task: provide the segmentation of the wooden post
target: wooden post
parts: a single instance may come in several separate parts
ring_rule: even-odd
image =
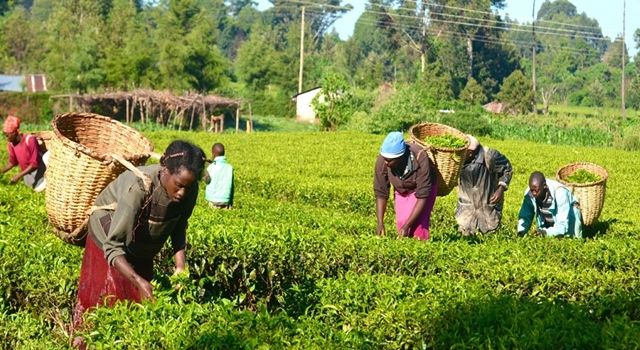
[[[135,107],[137,103],[137,96],[134,96],[132,101],[131,108],[131,122],[133,122],[135,118],[134,116],[135,111]]]
[[[622,64],[621,87],[621,109],[622,115],[626,120],[626,115],[625,92],[625,59],[626,54],[625,47],[626,49],[625,42],[625,31],[626,19],[625,21],[626,13],[626,1],[623,1],[623,16],[622,20],[623,26],[621,42],[621,54],[622,58],[621,59]]]
[[[140,113],[141,123],[144,124],[145,122],[144,110],[143,101],[141,98],[139,101],[139,105]]]
[[[239,130],[239,117],[240,119],[239,109],[237,109],[236,112],[236,134]]]
[[[127,96],[126,101],[126,108],[125,106],[126,114],[126,123],[129,123],[130,121],[130,116],[129,103],[129,99]]]
[[[189,130],[191,131],[192,129],[194,118],[196,106],[193,102],[191,105],[192,110],[190,119]]]
[[[253,121],[252,112],[251,103],[249,103],[249,116],[251,125],[251,129],[253,132]],[[237,108],[240,109],[240,108],[241,107]]]
[[[532,36],[533,40],[532,55],[532,81],[533,103],[533,108],[534,114],[537,114],[536,95],[537,91],[536,80],[536,57],[537,45],[535,31],[535,0],[533,1],[532,18]]]
[[[71,95],[69,95],[69,112],[72,112],[73,111],[72,106],[73,108],[73,96]]]
[[[202,108],[201,119],[201,123],[203,130],[207,131],[206,130],[206,125],[207,121],[206,116],[207,115],[206,111],[206,107],[204,99],[204,96],[201,96],[201,104]]]
[[[300,36],[301,34],[300,43],[300,53],[299,72],[298,93],[302,92],[303,80],[302,82],[303,76],[304,54],[304,42],[305,20],[305,6],[302,6],[301,13],[301,29]]]

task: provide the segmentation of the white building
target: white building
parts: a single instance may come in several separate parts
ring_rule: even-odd
[[[42,74],[13,75],[4,75],[0,74],[0,91],[21,92],[34,92],[47,91],[47,87],[46,76]]]
[[[301,121],[312,123],[316,123],[317,121],[315,112],[312,106],[312,102],[315,96],[319,94],[321,90],[320,86],[315,88],[302,92],[292,96],[292,100],[296,102],[296,120]]]

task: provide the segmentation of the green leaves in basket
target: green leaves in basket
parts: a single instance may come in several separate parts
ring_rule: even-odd
[[[424,140],[425,143],[432,145],[436,147],[449,148],[460,148],[466,146],[466,141],[458,137],[451,135],[440,135],[436,136],[427,136]]]
[[[567,182],[579,184],[586,183],[596,182],[600,180],[600,176],[597,175],[584,169],[579,169],[566,178]]]

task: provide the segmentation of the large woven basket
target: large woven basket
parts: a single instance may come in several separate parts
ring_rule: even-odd
[[[143,165],[152,153],[152,145],[144,136],[134,129],[107,117],[89,113],[69,113],[56,116],[52,122],[53,134],[47,145],[50,153],[50,157],[46,175],[47,184],[45,198],[47,214],[56,234],[63,240],[73,244],[83,245],[86,232],[86,221],[89,211],[99,193],[113,180],[126,169],[122,163],[129,162],[134,165]]]
[[[32,132],[30,133],[36,136],[42,140],[47,148],[48,149],[52,138],[54,133],[51,131],[35,131],[37,132]]]
[[[446,125],[435,123],[423,123],[414,125],[408,130],[412,141],[423,147],[437,170],[436,170],[438,189],[437,196],[444,196],[450,193],[453,188],[457,186],[460,173],[466,154],[469,143],[468,137],[463,133],[456,129]],[[438,147],[425,143],[424,139],[429,136],[440,136],[442,135],[451,135],[459,138],[465,140],[465,146],[458,148],[450,148]]]
[[[556,176],[559,181],[570,189],[580,204],[581,213],[583,218],[583,224],[588,226],[595,222],[601,213],[603,207],[606,190],[606,184],[608,176],[608,172],[602,167],[593,163],[579,162],[564,166],[558,170]],[[581,168],[599,176],[600,180],[595,182],[578,184],[569,182],[565,179]]]

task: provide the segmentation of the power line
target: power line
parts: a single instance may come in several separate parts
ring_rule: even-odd
[[[483,14],[494,16],[501,15],[496,12],[477,10],[460,7],[439,4],[432,2],[426,2],[427,6],[437,7],[462,11],[467,12]],[[553,24],[557,24],[562,26],[586,29],[589,30],[581,32],[585,33],[592,34],[597,34],[592,26],[574,24],[548,20],[536,20],[536,22],[541,22]],[[336,5],[315,3],[310,0],[285,0],[291,3],[310,5],[340,9],[344,9],[345,7]],[[415,12],[417,8],[412,8],[400,6],[392,8],[398,10],[405,10]],[[504,22],[513,25],[528,27],[528,24],[524,24]],[[563,28],[559,28],[547,27],[554,30],[565,29]],[[376,6],[382,8],[387,8],[383,6]],[[451,16],[455,16],[452,13]]]
[[[505,41],[486,36],[478,35],[470,39],[475,42],[498,44],[513,44],[516,46],[520,46],[524,48],[529,48],[534,43],[529,41],[511,40]],[[577,49],[568,47],[551,45],[547,45],[543,48],[559,52],[564,52],[580,54],[586,54],[593,53],[589,50],[596,50],[591,47],[583,49]],[[462,33],[458,32],[443,30],[438,30],[431,28],[427,28],[427,32],[434,35],[447,37],[448,38],[460,38],[467,39],[468,37]],[[401,29],[405,28],[416,29],[423,29],[422,27],[406,25],[402,25],[394,23],[381,23],[374,21],[360,19],[361,23],[372,24],[383,27]]]
[[[428,22],[433,22],[467,26],[479,28],[488,28],[506,31],[529,32],[529,28],[524,29],[518,28],[513,28],[502,26],[479,24],[460,21],[453,21],[441,19],[428,18]],[[608,39],[604,37],[600,37],[584,35],[567,35],[550,31],[539,31],[538,34],[546,35],[550,35],[569,38],[580,38],[598,41],[608,41]],[[308,5],[307,4],[333,8],[343,8],[339,6],[327,4],[316,4],[311,2],[300,0],[287,0],[288,2],[303,5]],[[417,20],[423,20],[423,17],[412,15],[398,14],[394,14],[394,16]],[[364,12],[385,15],[391,15],[390,12],[384,11],[366,10],[365,8]],[[559,30],[551,27],[537,27],[540,28],[548,28],[552,30]],[[491,13],[492,12],[480,11],[475,11],[477,12]],[[476,10],[469,10],[474,11]]]
[[[535,44],[533,41],[525,41],[513,39],[504,40],[496,39],[494,37],[477,34],[473,34],[472,41],[477,42],[497,44],[513,44],[518,47],[527,48]],[[412,25],[408,24],[401,24],[394,22],[386,22],[388,23],[360,18],[359,22],[368,24],[372,24],[380,27],[400,29],[407,29],[424,30],[423,26]],[[592,46],[582,49],[553,45],[544,45],[543,48],[549,51],[564,52],[578,54],[587,54],[594,53],[589,50],[597,50]],[[428,28],[425,30],[430,34],[451,38],[468,38],[468,36],[462,33],[440,29]],[[308,9],[307,11],[317,14],[322,14],[322,12],[317,11],[313,12]],[[392,19],[394,15],[389,14]],[[444,33],[448,35],[441,35]]]
[[[481,19],[470,17],[438,12],[431,12],[431,14],[441,15],[446,17],[450,17],[463,19],[470,20],[481,20],[485,22],[504,24],[511,26],[516,25],[520,27],[529,27],[529,26],[517,24],[510,24],[506,22],[498,20],[488,19]],[[568,29],[538,26],[537,28],[541,29],[545,29],[553,31],[573,33],[590,34],[598,34],[593,32],[579,31],[572,30]]]
[[[459,10],[463,11],[470,12],[495,15],[495,12],[477,10],[465,9],[465,8],[443,5],[438,4],[430,2],[428,4],[432,4],[436,7],[441,7]],[[537,20],[537,22],[542,22],[567,26],[586,29],[593,29],[592,27],[584,25],[573,24],[560,22],[556,21],[546,20]],[[523,24],[524,27],[527,24]]]

